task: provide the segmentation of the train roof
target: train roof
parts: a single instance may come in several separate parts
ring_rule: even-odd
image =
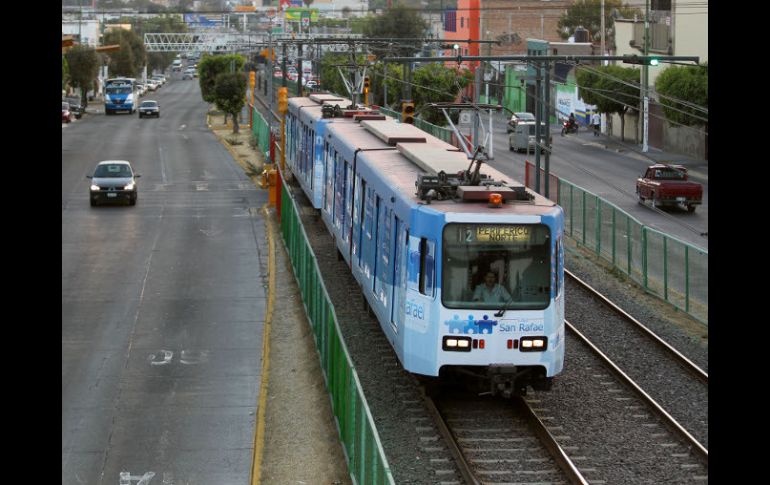
[[[344,142],[340,148],[347,160],[352,160],[353,154],[358,151],[357,158],[380,176],[384,183],[398,193],[408,203],[426,204],[418,194],[416,183],[420,175],[438,176],[439,172],[452,175],[469,169],[471,162],[464,153],[455,147],[411,125],[397,123],[393,121],[379,122],[363,121],[359,123],[336,123],[328,125],[327,137],[335,136]],[[557,204],[528,189],[488,164],[482,164],[480,172],[486,179],[505,183],[491,188],[480,186],[462,187],[466,200],[461,202],[454,198],[429,201],[431,209],[442,212],[463,213],[479,212],[479,207],[488,208],[488,192],[501,193],[508,201],[500,208],[489,208],[490,213],[514,211],[518,214],[541,215],[545,209],[550,210]],[[514,194],[527,194],[524,200],[515,200]]]
[[[351,108],[352,103],[349,99],[329,94],[314,94],[309,97],[295,97],[289,99],[289,112],[300,118],[304,125],[314,126],[317,121],[323,118],[336,121],[341,119],[372,120],[383,120],[392,119],[391,117],[381,114],[375,109],[368,108],[360,105],[355,108]],[[323,112],[324,106],[330,106],[337,111],[330,117],[324,117]]]

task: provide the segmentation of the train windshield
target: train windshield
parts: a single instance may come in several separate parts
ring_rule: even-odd
[[[133,91],[132,90],[130,86],[120,86],[116,87],[109,87],[105,88],[106,93],[109,94],[129,94]]]
[[[550,250],[550,229],[544,224],[465,224],[453,223],[446,226],[443,233],[442,302],[448,308],[490,310],[508,309],[531,310],[546,308],[549,304],[551,275]]]

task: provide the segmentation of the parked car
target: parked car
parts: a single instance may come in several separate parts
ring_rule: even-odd
[[[507,125],[506,132],[509,133],[513,132],[520,121],[528,121],[535,122],[535,118],[534,114],[527,112],[514,112],[511,117]]]
[[[157,75],[151,75],[151,79],[155,80],[160,84],[158,85],[162,86],[166,83],[166,79],[164,75],[155,74]]]
[[[702,203],[703,188],[700,183],[689,181],[686,168],[681,165],[660,163],[649,166],[644,174],[636,181],[636,190],[640,202],[644,203],[645,199],[650,199],[653,207],[682,205],[690,212],[694,211],[697,205]]]
[[[160,108],[158,102],[153,100],[146,100],[141,103],[138,109],[139,114],[139,118],[150,116],[154,116],[159,118],[160,114]]]
[[[155,91],[159,88],[159,83],[155,80],[151,79],[147,79],[145,83],[148,89],[148,91]]]
[[[80,120],[84,112],[80,99],[76,97],[68,97],[65,102],[69,103],[70,111],[75,117],[75,118]]]
[[[93,174],[85,177],[92,180],[89,190],[90,205],[94,206],[102,202],[109,202],[126,201],[130,205],[135,205],[137,201],[138,197],[136,181],[141,175],[133,171],[130,162],[123,160],[106,160],[98,163]]]
[[[65,123],[70,123],[72,120],[73,115],[72,114],[69,103],[63,100],[62,105],[62,122]]]

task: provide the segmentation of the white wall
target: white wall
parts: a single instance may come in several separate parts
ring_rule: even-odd
[[[62,34],[69,35],[76,35],[81,34],[81,43],[96,47],[99,41],[99,25],[101,23],[97,20],[87,20],[85,19],[80,22],[69,20],[62,20]]]
[[[679,0],[672,2],[674,29],[674,55],[683,56],[699,56],[701,63],[708,60],[708,3],[701,0]]]

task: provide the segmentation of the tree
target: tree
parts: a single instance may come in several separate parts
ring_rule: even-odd
[[[698,67],[682,66],[672,66],[667,68],[656,78],[655,89],[660,94],[686,102],[684,103],[666,99],[661,100],[665,115],[668,121],[689,126],[706,124],[707,114],[693,106],[708,107],[708,73],[707,64]]]
[[[562,39],[566,39],[573,35],[577,27],[582,27],[588,30],[592,39],[601,39],[601,0],[576,0],[562,16],[558,22],[558,33]],[[621,0],[604,0],[605,6],[605,28],[607,36],[606,45],[609,50],[615,50],[614,29],[614,21],[615,17],[626,18],[632,18],[636,15],[642,17],[641,9],[630,7],[627,3],[623,5]]]
[[[146,64],[146,53],[142,39],[133,31],[122,29],[117,29],[104,35],[104,45],[116,44],[120,44],[120,49],[116,52],[110,54],[109,72],[114,76],[137,77],[142,69]]]
[[[204,55],[198,63],[199,83],[203,100],[209,103],[216,103],[216,98],[215,91],[216,79],[219,74],[227,72],[240,72],[246,60],[243,56],[236,54],[228,55]]]
[[[621,140],[624,140],[625,114],[630,110],[635,110],[640,101],[639,70],[635,68],[626,68],[614,65],[607,66],[593,66],[589,68],[577,68],[576,77],[579,90],[579,95],[586,103],[596,105],[600,113],[618,113],[621,118]]]
[[[233,134],[239,133],[239,128],[238,117],[245,103],[246,86],[247,86],[245,73],[241,72],[224,72],[217,75],[215,79],[214,94],[216,104],[219,109],[231,115],[233,120]]]
[[[142,19],[141,17],[132,17],[131,20],[132,27],[138,36],[143,39],[145,33],[164,33],[187,32],[187,26],[179,17],[168,15],[152,17]],[[176,54],[173,52],[147,52],[146,56],[148,72],[165,69],[173,60]]]
[[[69,81],[69,67],[67,63],[66,57],[62,56],[62,90],[66,89],[66,86]]]
[[[88,46],[80,45],[76,45],[65,54],[66,61],[69,68],[70,79],[75,87],[79,87],[81,92],[81,102],[84,109],[87,105],[87,92],[92,85],[97,76],[99,68],[99,59],[95,50]]]
[[[448,68],[439,63],[430,63],[419,66],[413,73],[413,81],[416,85],[413,89],[413,96],[420,118],[437,125],[442,126],[447,124],[446,118],[441,110],[433,109],[422,110],[421,105],[434,102],[454,102],[461,90],[474,81],[473,73],[466,69],[456,69]]]
[[[368,17],[364,26],[364,38],[409,38],[422,37],[429,26],[428,22],[422,19],[418,11],[399,5],[388,10],[383,15]],[[399,44],[395,44],[386,48],[371,48],[376,55],[382,55],[387,53],[399,56],[411,56],[414,52],[419,50],[419,43],[413,42],[406,42]]]

